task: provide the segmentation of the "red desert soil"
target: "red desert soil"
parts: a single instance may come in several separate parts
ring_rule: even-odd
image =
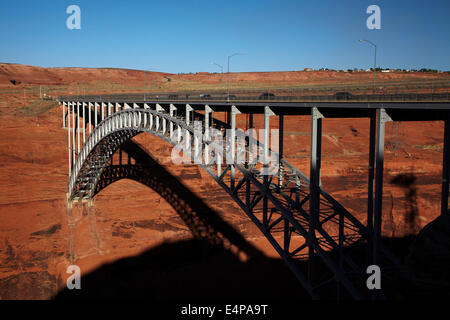
[[[17,88],[17,84],[13,85],[10,80],[19,81],[21,86],[38,85],[64,85],[84,83],[92,84],[102,82],[126,83],[130,86],[136,85],[143,86],[144,81],[154,81],[162,87],[169,87],[187,83],[208,84],[219,84],[225,81],[225,74],[202,72],[194,74],[174,74],[158,72],[108,68],[45,68],[25,65],[0,63],[0,87]],[[331,71],[285,71],[281,72],[252,72],[232,73],[232,85],[246,86],[263,85],[298,86],[328,84],[342,84],[347,83],[356,84],[364,82],[371,83],[373,76],[373,72],[352,72],[354,73]],[[389,73],[378,73],[377,81],[412,81],[416,82],[426,80],[450,79],[448,73],[393,72]],[[167,78],[173,80],[168,83]]]
[[[124,257],[134,256],[165,243],[172,243],[193,238],[190,230],[171,205],[156,192],[136,182],[124,180],[112,184],[96,196],[92,207],[77,202],[69,212],[66,201],[68,175],[67,144],[67,131],[62,128],[61,108],[50,103],[36,102],[37,96],[28,97],[24,107],[22,94],[0,93],[0,175],[2,179],[0,186],[0,299],[46,299],[55,296],[65,285],[67,265],[78,264],[84,274]],[[402,122],[397,125],[389,123],[387,128],[383,210],[383,235],[394,238],[416,233],[439,215],[443,122],[429,122],[411,123]],[[325,119],[323,123],[323,164],[322,179],[324,188],[360,220],[365,221],[369,122],[365,120],[341,120]],[[178,166],[171,163],[169,144],[143,133],[135,138],[160,164],[251,243],[268,257],[277,257],[270,244],[237,206],[205,172],[195,165]],[[64,84],[105,78],[105,70],[70,68],[45,69],[34,67],[2,64],[0,68],[0,83],[5,87],[13,87],[7,83],[12,78],[28,84]],[[288,117],[285,121],[285,153],[289,161],[305,173],[309,173],[308,157],[310,140],[309,131],[310,122],[308,117]],[[287,73],[246,73],[240,75],[249,81],[273,81],[275,76],[280,81],[301,81],[301,72]],[[141,73],[128,70],[107,70],[110,77],[138,79]],[[195,80],[209,81],[210,75],[198,75]],[[245,126],[245,116],[238,116],[239,123]],[[181,264],[187,263],[182,255],[177,258]],[[323,73],[328,80],[333,77],[333,73]],[[262,118],[256,118],[256,125],[262,126]],[[240,260],[245,264],[245,256],[240,255]],[[307,73],[317,78],[319,73]]]

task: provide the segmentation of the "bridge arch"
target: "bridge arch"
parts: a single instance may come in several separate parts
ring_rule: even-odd
[[[316,297],[316,290],[320,285],[311,280],[306,271],[299,268],[297,261],[301,259],[308,250],[318,257],[325,275],[333,280],[337,280],[353,298],[360,298],[366,275],[363,269],[349,256],[337,257],[333,257],[327,250],[340,250],[344,243],[329,234],[326,229],[327,225],[334,224],[346,229],[350,235],[346,244],[368,239],[368,232],[362,224],[330,196],[320,188],[322,211],[318,221],[311,222],[311,216],[308,211],[310,197],[306,192],[309,182],[308,178],[285,160],[281,159],[283,170],[283,185],[273,182],[273,176],[263,177],[250,166],[237,164],[227,165],[223,171],[210,163],[199,163],[231,197],[257,226],[287,264],[294,274],[311,296]],[[181,143],[194,144],[194,128],[181,119],[156,110],[137,108],[119,111],[109,116],[98,124],[87,138],[75,163],[69,182],[69,199],[92,198],[102,186],[101,178],[111,157],[120,146],[139,133],[146,132],[158,137],[174,145]],[[343,270],[344,264],[352,274],[360,278],[360,285],[358,289]],[[211,150],[218,150],[212,140],[203,140],[201,144],[209,146]],[[235,170],[238,174],[227,181],[226,176]],[[235,183],[231,183],[233,178],[237,178]],[[341,262],[341,267],[338,266],[337,261]],[[182,129],[185,134],[181,134]]]
[[[243,253],[249,258],[257,258],[262,257],[261,252],[250,244],[231,226],[219,216],[217,212],[210,207],[200,198],[191,191],[180,181],[155,160],[134,141],[128,141],[123,144],[121,148],[134,158],[136,162],[135,164],[110,164],[105,166],[95,190],[94,196],[112,184],[123,179],[128,179],[141,184],[151,189],[166,201],[176,212],[191,232],[194,239],[206,241],[214,246],[223,246],[224,248]]]

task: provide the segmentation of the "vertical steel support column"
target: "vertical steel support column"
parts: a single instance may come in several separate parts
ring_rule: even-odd
[[[149,119],[148,118],[149,124],[148,126],[150,130],[153,130],[153,115],[149,113],[148,115]],[[149,105],[145,103],[144,104],[144,109],[151,109]]]
[[[95,107],[94,122],[96,128],[97,125],[97,118],[98,108],[98,104],[99,103],[95,102],[95,106],[94,109]]]
[[[231,135],[229,143],[230,143],[231,160],[230,173],[231,178],[230,183],[231,190],[234,190],[235,186],[235,172],[236,150],[236,115],[242,113],[233,105],[231,108],[230,117],[231,115]]]
[[[178,108],[174,106],[176,105],[170,104],[169,108],[169,112],[171,117],[174,117],[174,111],[178,110],[176,109]],[[170,140],[173,141],[173,130],[174,132],[173,122],[171,121],[169,125],[170,135]]]
[[[110,116],[112,113],[111,109],[115,106],[111,103],[109,101],[108,104],[108,114],[106,115]]]
[[[311,140],[310,163],[310,206],[309,219],[308,242],[309,252],[308,275],[309,282],[312,283],[313,279],[313,274],[315,262],[315,255],[313,247],[313,244],[316,240],[315,228],[319,219],[320,207],[320,181],[321,159],[321,149],[322,127],[322,120],[323,116],[315,106],[311,110],[312,115],[311,126]]]
[[[279,148],[278,155],[279,153],[278,166],[278,182],[280,190],[281,192],[282,182],[283,184],[282,177],[282,163],[281,161],[283,157],[283,150],[284,130],[284,116],[280,114],[279,117]]]
[[[73,102],[71,102],[72,108],[72,168],[74,164],[75,162],[75,103]]]
[[[372,257],[372,248],[373,244],[371,243],[373,239],[373,214],[374,198],[373,194],[374,184],[374,178],[375,156],[376,130],[377,126],[376,120],[377,116],[376,109],[372,109],[370,116],[370,126],[369,149],[369,157],[368,180],[368,189],[367,212],[367,226],[369,233],[369,237],[370,237],[368,245],[369,251],[368,249],[369,260],[367,261],[371,261]]]
[[[263,142],[264,146],[263,153],[263,181],[265,190],[269,189],[268,171],[269,155],[270,135],[269,137],[270,131],[270,116],[276,115],[272,111],[269,106],[265,106],[264,111],[264,137]],[[268,200],[266,195],[264,193],[263,202],[263,224],[266,228],[268,225]]]
[[[89,135],[91,134],[92,130],[92,120],[91,115],[92,111],[91,107],[94,105],[90,102],[88,104],[88,108],[89,116],[88,114],[89,126]]]
[[[190,126],[190,114],[193,110],[193,108],[188,104],[186,104],[186,114],[185,112],[186,118],[186,125],[189,126]],[[188,130],[186,130],[185,135],[185,145],[186,151],[190,151],[190,134]]]
[[[71,139],[70,116],[70,103],[68,103],[68,120],[67,118],[68,126],[68,151],[69,169],[69,179],[71,175],[72,164],[71,153],[72,153],[71,146]]]
[[[162,124],[162,132],[165,133],[166,129],[166,123],[165,118],[161,118]],[[159,112],[164,113],[165,111],[165,110],[161,105],[157,104],[156,105],[156,111]],[[161,124],[159,122],[159,116],[157,119],[158,125],[158,129],[160,128]]]
[[[83,143],[85,142],[86,138],[85,132],[86,126],[86,120],[85,122],[86,116],[85,117],[86,108],[86,104],[84,101],[82,104],[83,112],[82,111],[83,118],[83,122],[82,120],[83,126]]]
[[[204,109],[205,115],[204,132],[205,140],[208,141],[210,140],[210,117],[212,120],[212,109],[207,105],[205,105],[205,111]],[[206,165],[210,164],[209,163],[209,144],[207,143],[205,143],[205,151],[204,160]]]
[[[450,115],[447,115],[447,119],[445,120],[444,137],[443,163],[442,187],[441,198],[441,215],[449,214],[448,200],[449,194],[450,172],[449,168],[450,162]]]
[[[251,113],[247,115],[249,118],[248,125],[249,139],[249,143],[247,147],[248,149],[248,159],[247,168],[250,169],[252,168],[251,162],[253,161],[252,156],[252,154],[250,154],[254,151],[250,149],[250,146],[254,146],[250,143],[250,140],[254,137],[249,133],[252,132],[253,126],[253,114]],[[250,205],[250,190],[251,192],[250,183],[250,178],[248,175],[246,183],[246,203],[247,209]]]
[[[63,117],[63,126],[61,127],[65,128],[66,127],[65,122],[66,124],[65,108],[65,106],[66,102],[64,102],[62,103]]]
[[[117,113],[119,111],[120,105],[117,101],[115,104],[115,112]]]
[[[102,109],[101,114],[101,120],[102,122],[105,118],[105,113],[106,103],[103,103],[102,101],[101,106],[101,111]]]
[[[80,152],[80,115],[79,117],[80,109],[80,102],[77,102],[77,157]]]
[[[383,176],[384,154],[384,145],[385,127],[385,123],[392,120],[386,112],[382,107],[381,109],[377,109],[377,130],[376,153],[375,183],[375,191],[374,214],[373,252],[373,264],[378,264],[378,249],[380,245],[381,238],[382,220],[382,209],[383,187]]]

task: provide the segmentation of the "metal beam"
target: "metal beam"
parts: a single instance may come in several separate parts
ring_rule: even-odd
[[[381,243],[382,215],[383,182],[384,149],[385,127],[385,123],[392,120],[383,108],[377,110],[377,130],[376,153],[375,183],[375,191],[374,214],[373,247],[373,264],[378,264],[379,260],[378,254]]]
[[[88,114],[89,128],[89,134],[91,134],[92,130],[92,122],[91,115],[92,111],[91,108],[93,105],[90,101],[88,104],[89,116]]]
[[[65,110],[66,102],[64,102],[62,103],[63,117],[63,126],[61,127],[65,128],[67,126],[65,125],[66,121]]]
[[[375,110],[371,110],[370,119],[370,126],[369,149],[369,157],[368,180],[368,188],[367,211],[367,227],[370,235],[370,240],[374,239],[373,238],[373,215],[374,197],[373,193],[374,183],[374,177],[375,155],[376,132],[377,126],[376,119],[377,115]],[[370,262],[372,258],[372,248],[369,244],[368,257]]]
[[[82,120],[83,126],[83,143],[85,142],[86,138],[86,109],[87,103],[83,102],[82,105],[82,112],[83,122]]]
[[[210,118],[212,121],[213,114],[213,110],[207,105],[205,105],[204,116],[205,121],[204,122],[204,133],[206,141],[210,140],[210,129],[211,125],[210,122]],[[205,143],[205,153],[204,158],[205,164],[209,164],[209,144]]]
[[[444,143],[443,158],[442,181],[441,204],[441,215],[449,214],[448,200],[449,196],[450,171],[449,169],[450,163],[450,117],[449,115],[445,121],[444,128]]]
[[[230,117],[232,118],[230,119],[231,125],[231,135],[229,140],[231,152],[230,177],[231,175],[230,186],[231,190],[234,190],[235,186],[235,172],[236,150],[236,115],[241,113],[238,108],[237,108],[233,105],[231,108]]]
[[[71,102],[72,108],[72,167],[75,162],[75,103],[73,102]]]
[[[170,116],[173,117],[177,110],[177,108],[174,104],[170,104],[169,111]],[[173,139],[173,131],[174,129],[173,122],[170,122],[169,127],[169,135],[171,142]]]
[[[71,139],[70,116],[70,103],[68,103],[68,120],[67,118],[68,126],[68,153],[69,171],[69,179],[71,175],[72,164],[71,159],[71,152],[72,154],[71,147]]]
[[[80,114],[80,102],[77,102],[77,155],[79,154],[80,150]]]
[[[99,104],[96,102],[95,101],[94,114],[94,122],[96,128],[98,121],[98,108]]]
[[[308,268],[308,278],[311,284],[314,279],[315,255],[313,247],[316,240],[315,230],[319,219],[320,205],[320,181],[321,159],[321,149],[322,127],[322,120],[323,116],[315,106],[311,110],[311,129],[310,174],[310,206],[309,219],[308,244],[309,255]]]
[[[268,167],[269,160],[270,130],[270,116],[276,115],[269,106],[264,106],[264,128],[263,145],[264,143],[263,150],[263,170],[264,174],[263,179],[264,187],[269,190]],[[263,224],[266,228],[268,225],[268,200],[266,195],[264,195],[263,200]]]
[[[111,111],[114,106],[112,103],[108,102],[108,116],[109,116],[114,112]]]
[[[279,115],[279,130],[278,135],[279,133],[278,150],[279,157],[278,160],[278,186],[281,191],[283,173],[282,175],[282,171],[283,169],[282,166],[283,152],[284,132],[284,117],[283,115]]]
[[[194,109],[188,104],[186,104],[185,113],[186,126],[190,126],[191,119],[190,116]],[[190,134],[188,130],[185,130],[185,147],[188,152],[190,149]]]
[[[250,206],[250,199],[251,183],[249,175],[247,178],[246,185],[246,201],[245,203],[247,208],[251,207]],[[248,157],[246,165],[247,170],[249,167],[249,162],[251,166],[251,154],[252,150],[250,148],[250,140],[254,137],[249,137],[249,142],[248,146],[246,146],[248,149]],[[248,114],[248,128],[246,129],[252,129],[253,127],[253,114]],[[251,132],[251,130],[248,130],[248,132]]]

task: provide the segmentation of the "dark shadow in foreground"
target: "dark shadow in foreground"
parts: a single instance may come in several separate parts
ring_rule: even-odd
[[[282,260],[265,257],[238,232],[177,179],[155,161],[139,146],[133,142],[122,144],[122,148],[136,159],[136,165],[109,166],[104,171],[96,193],[115,181],[125,178],[136,180],[152,188],[170,203],[190,229],[195,240],[182,241],[163,244],[153,248],[135,257],[125,258],[104,266],[82,277],[81,290],[70,290],[66,288],[57,295],[54,299],[145,299],[150,301],[167,300],[233,300],[240,299],[258,302],[270,300],[292,300],[309,299],[309,296]],[[435,220],[425,227],[416,237],[394,238],[386,238],[382,241],[403,263],[399,269],[381,269],[381,285],[387,299],[450,299],[450,214]],[[332,282],[322,287],[318,295],[326,299],[348,298],[338,284]],[[367,244],[359,244],[352,248],[347,247],[344,251],[353,251],[357,254],[353,258],[359,260],[361,266],[367,257]],[[232,244],[250,258],[245,262],[241,261],[238,256],[228,249],[226,243]],[[324,266],[317,262],[315,272],[320,278]],[[300,268],[305,272],[308,266],[307,261],[298,262]],[[362,290],[367,290],[365,281],[354,284]],[[409,186],[415,181],[401,180],[401,185]],[[411,189],[410,198],[414,201],[415,189]],[[331,257],[339,252],[330,252]]]
[[[285,265],[282,260],[260,257],[242,262],[232,253],[220,246],[214,246],[204,240],[192,240],[164,244],[151,249],[136,257],[122,259],[111,264],[105,265],[91,273],[82,277],[81,290],[63,290],[54,298],[59,299],[131,299],[176,300],[202,301],[243,299],[256,301],[305,299],[309,297]],[[382,287],[388,299],[448,299],[450,295],[450,216],[438,218],[423,229],[417,237],[412,237],[382,240],[394,246],[393,251],[400,255],[403,262],[401,269],[382,274]],[[337,285],[331,285],[322,289],[322,297],[336,299]]]
[[[55,299],[149,299],[149,301],[160,300],[209,300],[240,299],[264,301],[268,299],[308,299],[308,295],[303,289],[281,259],[258,258],[252,259],[245,263],[240,261],[237,256],[220,246],[214,246],[204,240],[191,240],[163,244],[149,250],[138,256],[119,260],[111,264],[105,265],[81,278],[81,290],[73,290],[65,289],[57,295]]]

